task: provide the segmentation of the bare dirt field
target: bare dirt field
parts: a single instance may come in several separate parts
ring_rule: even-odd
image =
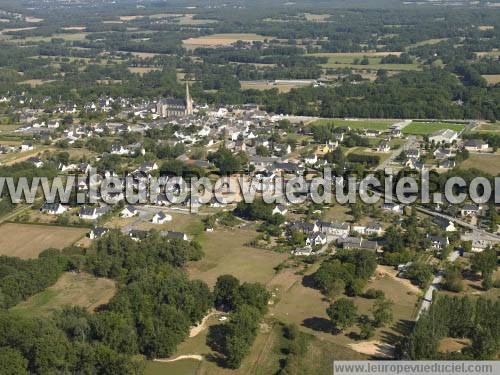
[[[33,258],[37,258],[39,253],[48,248],[56,248],[61,249],[72,244],[84,236],[87,231],[85,228],[75,228],[51,226],[11,223],[7,223],[0,226],[0,255],[14,256],[25,259]]]
[[[227,34],[217,34],[211,35],[195,38],[190,38],[183,41],[184,47],[189,47],[193,48],[200,47],[227,46],[232,44],[240,40],[248,42],[257,41],[262,41],[266,39],[272,39],[260,35],[254,34],[233,34],[229,33]]]
[[[97,278],[87,273],[67,272],[60,277],[56,283],[45,290],[31,297],[27,300],[14,307],[12,310],[21,314],[32,315],[45,315],[65,305],[80,306],[85,308],[91,312],[101,305],[106,303],[112,298],[116,291],[115,282],[109,279],[103,278]]]

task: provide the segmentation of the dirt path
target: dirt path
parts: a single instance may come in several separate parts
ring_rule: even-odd
[[[216,310],[211,310],[202,320],[200,324],[191,328],[189,336],[190,338],[194,337],[207,328],[207,323],[210,317],[211,317],[217,314]]]
[[[191,359],[199,361],[202,361],[204,356],[192,354],[194,355],[181,355],[177,357],[170,359],[156,359],[152,360],[155,362],[159,362],[166,363],[178,361],[178,360]]]
[[[375,272],[376,277],[387,276],[398,282],[403,285],[408,289],[416,294],[422,293],[421,289],[416,286],[412,284],[410,280],[397,277],[397,271],[395,271],[392,267],[386,266],[382,266],[378,265]]]
[[[348,346],[355,351],[364,354],[377,357],[392,358],[393,356],[394,347],[388,344],[380,342],[381,341],[369,341],[357,343],[349,344]]]

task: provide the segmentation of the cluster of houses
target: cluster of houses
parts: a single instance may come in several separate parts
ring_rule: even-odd
[[[300,247],[292,251],[293,255],[308,255],[317,254],[323,252],[329,244],[336,242],[338,246],[347,249],[362,249],[379,252],[381,248],[377,240],[372,240],[366,239],[360,236],[366,236],[370,238],[379,238],[384,234],[384,229],[380,225],[375,223],[368,225],[351,225],[347,223],[341,223],[317,220],[319,221],[311,223],[300,221],[296,221],[287,223],[286,227],[288,235],[296,231],[303,233],[305,237],[305,247]]]

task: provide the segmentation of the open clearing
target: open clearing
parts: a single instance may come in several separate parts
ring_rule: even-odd
[[[266,39],[274,39],[271,37],[267,37],[256,34],[237,34],[230,33],[226,34],[217,34],[211,35],[195,38],[190,38],[183,41],[183,46],[192,48],[201,47],[228,46],[238,41],[252,42],[253,41],[262,41]]]
[[[487,81],[489,85],[495,85],[499,83],[500,83],[500,74],[495,74],[497,75],[483,75],[482,77]]]
[[[304,331],[330,343],[340,345],[347,349],[354,349],[358,348],[352,345],[360,342],[353,339],[359,331],[355,326],[336,335],[332,334],[332,328],[331,323],[326,313],[326,309],[330,301],[317,290],[304,285],[301,276],[288,274],[291,278],[295,277],[294,285],[287,289],[277,285],[275,290],[271,289],[277,293],[278,299],[277,303],[271,307],[271,313],[280,320],[286,323],[295,323]],[[369,281],[365,289],[373,288],[382,290],[387,298],[391,299],[394,303],[393,308],[394,321],[391,326],[378,329],[372,339],[393,346],[395,335],[403,334],[408,322],[414,319],[417,306],[417,292],[414,288],[410,288],[401,281],[382,272],[377,272]],[[350,297],[357,306],[359,315],[365,314],[371,316],[371,309],[375,300],[359,296],[354,298]],[[313,273],[316,268],[312,268],[307,274]],[[368,354],[363,347],[362,354]],[[385,350],[389,347],[384,346]]]
[[[132,73],[140,74],[141,75],[155,71],[159,71],[160,69],[161,68],[149,67],[128,67],[128,70]]]
[[[429,135],[439,130],[444,129],[450,129],[454,131],[459,132],[465,128],[465,124],[459,124],[440,122],[413,122],[405,127],[402,132],[405,134],[420,135]]]
[[[467,169],[474,168],[482,171],[492,175],[493,176],[497,176],[500,172],[500,154],[470,154],[468,159],[460,164],[460,169]]]
[[[200,279],[206,282],[209,286],[213,286],[218,276],[225,274],[231,274],[238,278],[243,282],[260,282],[266,284],[271,280],[274,275],[274,268],[289,256],[288,255],[249,247],[244,245],[257,236],[257,232],[249,229],[221,229],[211,233],[204,233],[200,239],[205,254],[202,260],[190,263],[188,271],[192,279]]]
[[[295,82],[291,81],[281,82],[256,81],[240,81],[241,87],[242,89],[267,90],[277,88],[280,93],[284,92],[288,92],[292,89],[302,87],[306,87],[312,84],[312,81],[311,83],[304,81],[299,81]]]
[[[0,255],[14,256],[25,259],[33,258],[37,258],[39,253],[46,249],[51,248],[61,249],[74,243],[86,234],[87,229],[83,228],[77,228],[37,225],[11,223],[7,223],[0,226]]]
[[[11,310],[24,315],[35,316],[46,315],[61,307],[66,305],[79,306],[83,307],[92,312],[99,306],[106,303],[112,298],[116,291],[116,287],[114,281],[104,278],[97,278],[87,273],[83,273],[67,272],[62,275],[55,284],[43,291],[33,296],[12,308]]]
[[[310,54],[311,57],[327,57],[329,61],[321,66],[324,68],[351,68],[357,70],[373,70],[384,69],[390,71],[415,70],[420,70],[421,66],[417,63],[407,64],[382,64],[381,61],[382,57],[390,55],[400,56],[401,52],[354,52],[350,53],[320,53]],[[365,57],[367,57],[369,62],[368,65],[354,64],[355,59],[361,60]]]

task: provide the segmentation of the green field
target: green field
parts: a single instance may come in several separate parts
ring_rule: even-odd
[[[421,66],[417,63],[407,64],[382,64],[381,61],[382,57],[390,54],[399,55],[399,52],[385,53],[361,53],[319,53],[310,55],[310,56],[323,57],[328,57],[328,62],[322,65],[323,68],[349,68],[359,70],[376,70],[381,69],[397,71],[417,70],[421,70]],[[361,60],[365,57],[368,57],[369,64],[365,65],[358,64],[354,64],[354,60],[357,59]]]
[[[465,124],[459,124],[440,122],[431,122],[427,123],[421,122],[414,122],[404,128],[403,131],[404,134],[421,135],[429,135],[439,130],[444,129],[450,129],[457,132],[461,131],[465,128]]]
[[[352,120],[330,119],[321,119],[313,122],[311,125],[319,125],[332,124],[337,127],[343,126],[347,126],[353,129],[358,129],[375,130],[382,131],[386,130],[393,124],[400,120],[386,120],[382,119],[370,120],[362,119],[364,120]]]

